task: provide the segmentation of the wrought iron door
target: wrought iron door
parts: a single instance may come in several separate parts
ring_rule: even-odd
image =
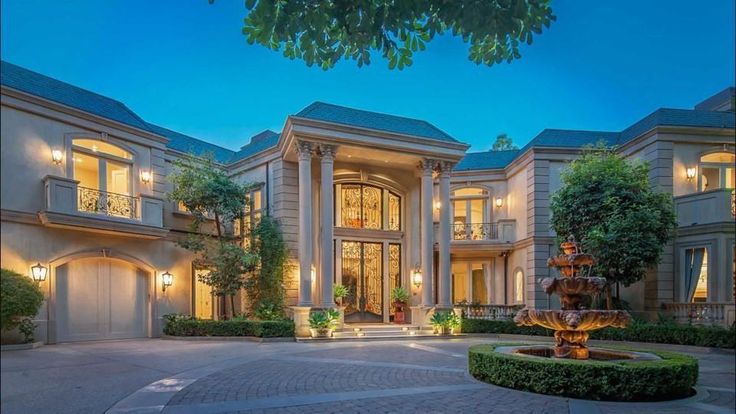
[[[346,301],[345,318],[346,322],[383,322],[383,247],[382,243],[342,241],[342,283],[348,288],[349,294]]]

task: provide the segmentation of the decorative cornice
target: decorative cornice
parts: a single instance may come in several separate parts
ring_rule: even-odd
[[[314,147],[312,142],[300,140],[295,140],[295,148],[297,152],[300,161],[307,161],[311,159]]]

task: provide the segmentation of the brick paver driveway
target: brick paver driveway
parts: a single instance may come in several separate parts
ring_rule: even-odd
[[[505,389],[478,382],[467,374],[467,349],[469,345],[494,341],[494,339],[474,337],[461,339],[388,342],[296,343],[199,342],[151,340],[107,342],[91,344],[48,346],[38,350],[2,354],[2,413],[29,412],[26,407],[32,407],[34,412],[159,412],[175,414],[192,413],[346,413],[350,412],[409,413],[621,413],[634,412],[699,413],[734,413],[734,352],[691,347],[672,347],[646,344],[638,347],[676,349],[698,357],[702,366],[697,396],[683,400],[658,403],[600,403],[545,396]],[[79,352],[80,366],[68,365],[62,371],[50,367],[54,380],[63,382],[61,389],[47,388],[42,392],[33,389],[34,383],[45,375],[45,367],[38,366],[22,370],[20,360],[33,364],[35,352],[53,364],[48,355],[58,353],[66,358]],[[67,369],[71,379],[88,378],[81,389],[62,378]],[[116,368],[100,369],[90,357],[101,357],[100,364],[121,364]],[[131,367],[140,369],[142,376],[130,375]],[[117,381],[120,387],[112,387],[107,381]],[[13,385],[6,386],[6,380],[13,380]]]

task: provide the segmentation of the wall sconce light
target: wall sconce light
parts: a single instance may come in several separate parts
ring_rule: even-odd
[[[61,151],[59,150],[52,150],[52,160],[54,164],[59,165],[61,164],[63,155]]]
[[[167,287],[170,287],[173,283],[173,275],[167,271],[162,274],[162,291],[165,292]]]
[[[413,285],[417,288],[419,288],[422,284],[422,274],[420,269],[419,264],[417,264],[411,274],[411,280]]]
[[[503,198],[501,197],[496,197],[495,200],[495,205],[497,208],[501,208],[503,204]]]
[[[141,181],[147,184],[151,181],[151,174],[149,171],[143,170],[140,173],[140,177]]]
[[[44,266],[39,263],[37,263],[37,264],[31,267],[31,272],[33,280],[40,283],[46,280],[48,269]]]
[[[686,169],[686,176],[688,181],[691,181],[695,178],[696,174],[696,169],[695,167],[691,167]]]
[[[434,208],[437,210],[439,210],[441,206],[441,202],[439,201],[435,201],[434,204]]]

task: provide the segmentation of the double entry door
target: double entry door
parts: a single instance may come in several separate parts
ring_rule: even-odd
[[[383,321],[383,243],[377,242],[342,241],[342,284],[346,286],[349,292],[345,302],[345,322],[367,322],[379,323]]]

